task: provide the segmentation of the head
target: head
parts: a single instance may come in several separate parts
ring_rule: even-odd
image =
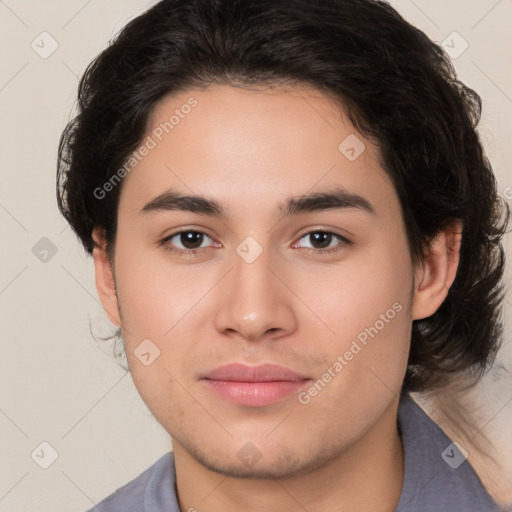
[[[319,464],[377,420],[400,392],[439,390],[464,373],[475,383],[492,363],[499,346],[504,256],[501,241],[509,216],[497,193],[495,179],[476,132],[481,105],[479,96],[459,81],[445,52],[384,2],[367,0],[308,2],[304,1],[164,0],[131,22],[89,66],[80,83],[78,116],[68,124],[59,143],[58,200],[60,209],[95,263],[98,292],[109,318],[118,327],[135,384],[153,414],[179,443],[214,467],[213,460],[239,474],[255,474],[221,457],[250,440],[276,457],[262,470],[282,474],[292,461],[298,471],[314,458]],[[216,366],[235,361],[256,364],[270,362],[289,367],[322,384],[294,401],[295,414],[270,437],[260,435],[292,406],[289,399],[256,411],[212,400],[200,378]],[[158,358],[146,366],[137,355],[141,346]],[[213,431],[215,445],[203,446],[203,430]],[[351,424],[340,437],[339,426]]]

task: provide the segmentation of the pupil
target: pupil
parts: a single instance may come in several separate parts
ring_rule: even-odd
[[[184,247],[188,249],[194,249],[200,247],[202,240],[202,234],[198,232],[185,232],[187,233],[182,233],[180,237],[182,239],[180,240]],[[195,245],[198,241],[199,242],[197,246],[195,246]]]
[[[315,243],[319,243],[321,247],[316,247],[319,248],[323,248],[328,247],[331,241],[331,239],[332,235],[328,233],[322,232],[317,232],[311,235],[314,241],[313,244],[315,247]]]

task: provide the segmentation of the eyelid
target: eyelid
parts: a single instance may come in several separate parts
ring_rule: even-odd
[[[343,240],[346,244],[347,243],[353,244],[349,234],[343,234],[337,230],[340,228],[316,226],[306,228],[306,231],[301,232],[297,237],[298,240],[309,234],[320,232],[325,233],[331,234],[336,236]]]

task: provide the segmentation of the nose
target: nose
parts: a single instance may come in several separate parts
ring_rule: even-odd
[[[269,260],[268,252],[264,251],[252,264],[247,262],[235,253],[233,260],[234,268],[228,274],[219,288],[221,295],[215,315],[215,324],[218,331],[229,336],[249,341],[256,341],[264,339],[281,337],[294,331],[297,325],[297,321],[293,307],[293,294],[285,284],[286,278]]]

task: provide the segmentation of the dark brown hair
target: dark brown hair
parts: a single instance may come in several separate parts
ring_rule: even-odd
[[[58,206],[89,254],[93,248],[92,229],[97,226],[104,230],[110,256],[114,252],[120,185],[104,198],[97,198],[94,192],[120,169],[144,137],[150,114],[160,99],[188,88],[220,83],[242,87],[283,82],[308,84],[339,99],[356,128],[380,146],[383,167],[390,176],[400,199],[411,255],[415,263],[420,262],[434,236],[457,220],[462,221],[463,231],[460,262],[457,275],[445,301],[433,316],[413,323],[410,355],[403,391],[426,391],[445,385],[452,377],[467,369],[479,378],[494,360],[502,335],[501,310],[503,291],[504,252],[501,241],[509,218],[509,208],[499,197],[491,166],[484,154],[476,128],[482,109],[479,95],[459,81],[447,54],[423,33],[408,23],[384,1],[364,0],[163,0],[128,24],[87,69],[79,84],[78,115],[68,124],[60,140],[57,176]]]

